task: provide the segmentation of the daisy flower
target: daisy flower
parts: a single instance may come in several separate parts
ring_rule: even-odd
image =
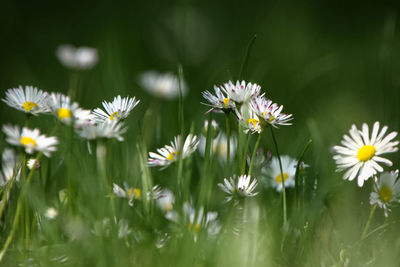
[[[246,102],[251,98],[259,96],[261,88],[262,87],[256,84],[248,83],[247,83],[243,80],[242,82],[238,81],[237,80],[236,85],[229,81],[222,86],[221,87],[222,90],[227,94],[229,99],[234,101],[239,104],[245,103]]]
[[[160,194],[160,196],[156,201],[157,206],[163,211],[166,213],[170,212],[172,210],[175,200],[174,194],[168,189],[163,189]]]
[[[204,212],[204,207],[200,207],[199,210],[194,209],[193,206],[186,202],[185,202],[183,206],[183,216],[175,212],[168,212],[166,215],[167,219],[172,221],[187,229],[187,231],[193,234],[194,240],[197,241],[199,233],[206,233],[209,237],[213,237],[219,233],[221,227],[217,219],[219,213],[215,212]]]
[[[52,93],[48,99],[48,105],[50,110],[59,120],[68,125],[69,125],[73,122],[77,128],[90,122],[93,118],[93,116],[89,110],[80,109],[78,103],[72,102],[69,96],[64,95],[60,93]]]
[[[258,194],[258,192],[253,192],[254,190],[257,186],[257,180],[255,179],[254,178],[251,182],[251,177],[247,175],[242,175],[237,178],[236,176],[235,176],[228,179],[224,178],[224,184],[220,183],[218,185],[222,190],[228,194],[226,198],[226,202],[228,202],[234,198],[235,196],[242,197],[252,197]]]
[[[372,131],[371,138],[369,135],[369,127],[365,122],[362,126],[362,130],[358,130],[354,124],[349,131],[350,135],[343,135],[342,146],[334,146],[333,149],[336,154],[332,157],[336,162],[338,171],[348,170],[344,174],[343,178],[351,181],[357,177],[358,182],[358,186],[362,187],[364,182],[379,172],[383,172],[383,168],[377,163],[382,163],[388,166],[392,166],[392,162],[385,158],[381,157],[381,155],[398,151],[398,141],[391,141],[397,136],[397,132],[392,132],[384,136],[388,128],[386,125],[379,131],[380,126],[379,122],[375,122]]]
[[[262,169],[263,177],[268,177],[268,179],[263,181],[266,187],[271,187],[275,188],[278,192],[282,192],[282,177],[279,165],[279,161],[277,157],[272,157],[271,161],[268,167]],[[297,164],[297,160],[286,155],[282,155],[281,158],[284,183],[286,188],[295,186],[295,176]],[[304,167],[308,167],[305,164]]]
[[[283,105],[279,106],[263,96],[258,96],[260,97],[253,98],[250,103],[250,109],[260,118],[263,125],[271,125],[276,128],[280,125],[292,125],[289,121],[293,119],[292,114],[288,114],[282,113]]]
[[[45,156],[50,157],[50,152],[56,151],[56,146],[58,143],[57,137],[47,137],[44,135],[40,135],[39,129],[32,130],[25,127],[23,127],[22,132],[18,126],[4,125],[3,128],[3,132],[7,135],[6,141],[11,144],[17,146],[21,146],[25,148],[26,153],[33,154],[35,151],[43,153]]]
[[[181,140],[181,136],[175,136],[173,143],[171,140],[171,145],[167,145],[162,148],[157,149],[158,154],[153,152],[149,152],[149,156],[148,163],[150,167],[157,166],[163,166],[162,170],[167,167],[172,163],[176,161],[179,157]],[[182,160],[190,155],[196,150],[198,146],[200,141],[197,137],[189,134],[186,139],[182,149]]]
[[[256,113],[250,108],[244,105],[243,105],[241,109],[241,113],[237,112],[237,115],[239,119],[240,124],[243,125],[243,126],[245,130],[243,131],[247,134],[250,130],[251,133],[256,133],[260,134],[263,129],[262,125],[259,118]]]
[[[131,98],[127,97],[123,98],[119,95],[114,98],[113,102],[109,102],[103,101],[102,105],[104,106],[105,111],[97,107],[93,112],[94,120],[101,123],[106,121],[121,120],[125,119],[136,105],[141,101],[139,100],[135,100],[135,97]]]
[[[125,198],[129,200],[129,205],[133,207],[134,201],[134,200],[141,199],[142,195],[142,190],[139,188],[133,187],[129,187],[124,184],[124,188],[122,188],[118,185],[114,183],[113,184],[113,192],[117,197],[121,198]],[[161,197],[161,190],[159,186],[160,185],[155,185],[152,189],[152,195],[153,199],[157,199]],[[147,191],[147,199],[150,199],[151,195],[151,193]]]
[[[370,205],[378,204],[379,207],[384,209],[384,213],[387,218],[389,211],[390,213],[390,207],[394,204],[400,202],[400,180],[396,178],[398,178],[398,170],[390,172],[385,172],[381,174],[378,180],[374,185],[374,188],[370,195]]]
[[[187,203],[184,203],[184,209],[185,221],[189,221],[188,228],[189,232],[193,233],[195,241],[197,241],[197,236],[201,230],[204,230],[207,234],[211,236],[215,236],[219,232],[221,227],[217,221],[218,213],[216,212],[210,212],[204,213],[204,207],[200,207],[198,211],[197,211]]]
[[[125,139],[121,136],[125,132],[127,128],[125,128],[122,122],[119,122],[116,120],[110,122],[98,123],[83,125],[80,129],[76,129],[77,134],[81,137],[88,140],[92,140],[105,138],[106,139],[110,139],[114,138],[121,142]]]
[[[178,77],[171,73],[160,74],[154,71],[147,71],[141,75],[139,80],[140,84],[145,90],[154,95],[158,97],[170,100],[175,99],[179,97],[179,90],[183,91],[182,92],[182,96],[185,96],[187,94],[188,90],[187,86],[184,80],[181,80],[180,85]]]
[[[208,111],[208,112],[212,110],[221,110],[225,112],[228,112],[232,110],[235,110],[236,108],[235,102],[233,101],[222,92],[221,89],[216,86],[214,86],[215,95],[214,95],[208,91],[206,91],[202,92],[203,97],[208,101],[208,105],[207,103],[202,103],[209,106],[212,108]]]
[[[35,87],[31,86],[25,86],[25,91],[21,85],[19,88],[8,89],[6,93],[5,99],[2,99],[5,103],[11,107],[29,114],[37,115],[41,113],[47,113],[48,111],[47,100],[48,94],[45,92]]]
[[[68,68],[73,69],[80,70],[89,69],[93,67],[97,63],[98,59],[98,53],[97,49],[88,47],[75,47],[71,45],[62,45],[57,48],[56,54],[61,64]]]
[[[17,163],[17,156],[14,151],[14,150],[7,148],[3,150],[2,157],[2,170],[0,173],[0,187],[3,186],[9,181],[13,178]],[[17,174],[16,176],[16,180],[20,180],[19,179],[21,168],[18,168]]]

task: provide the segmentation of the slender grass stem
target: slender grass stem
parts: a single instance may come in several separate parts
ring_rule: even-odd
[[[251,134],[248,134],[245,146],[245,150],[244,151],[242,160],[241,169],[240,173],[242,174],[246,173],[245,172],[247,157],[248,149],[250,140],[251,138]]]
[[[258,136],[256,143],[254,147],[254,149],[252,153],[251,161],[250,162],[248,175],[251,176],[254,162],[255,156],[260,143],[263,131],[261,131]]]
[[[361,237],[361,239],[364,239],[366,236],[371,222],[374,214],[377,207],[377,204],[374,204],[371,208],[369,216],[366,224],[363,230]]]
[[[241,80],[243,72],[247,64],[251,49],[257,37],[257,35],[254,35],[247,45],[246,49],[242,62],[239,73],[238,78],[240,80]]]
[[[17,209],[15,214],[13,223],[12,228],[0,253],[0,262],[1,262],[12,240],[17,227],[18,227],[19,222],[20,218],[23,214],[22,206],[24,203],[25,196],[26,190],[28,187],[33,176],[34,170],[34,169],[30,170],[30,171],[25,183],[24,184],[21,190],[18,200],[17,205]],[[39,161],[43,153],[39,153],[35,161]]]
[[[286,197],[285,182],[283,170],[280,156],[276,139],[272,126],[270,126],[271,133],[275,148],[277,155],[278,160],[280,169],[280,173],[282,182],[282,190],[283,208],[283,225],[285,228],[285,226],[287,222],[287,212]]]
[[[115,216],[115,207],[113,193],[111,187],[107,178],[106,167],[106,145],[105,140],[97,140],[97,146],[96,151],[97,163],[99,175],[102,179],[107,193],[109,194],[111,203],[111,207],[113,216]]]
[[[298,158],[297,165],[296,164],[295,181],[295,204],[296,202],[298,209],[299,207],[299,203],[298,199],[299,193],[299,180],[300,164],[302,161],[305,153],[309,147],[312,142],[311,138],[306,144],[303,150],[300,154]]]
[[[226,174],[229,175],[230,163],[230,115],[229,113],[225,113],[226,129],[226,135],[227,139],[226,143],[227,147],[226,164]]]
[[[76,72],[71,72],[69,80],[69,85],[68,94],[70,97],[72,101],[76,100],[78,87],[79,83],[79,74]]]

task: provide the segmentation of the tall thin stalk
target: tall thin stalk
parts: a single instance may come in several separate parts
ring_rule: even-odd
[[[254,147],[254,149],[252,153],[252,156],[250,162],[248,175],[251,176],[253,167],[254,161],[256,154],[256,152],[259,146],[261,139],[263,131],[261,131],[258,136],[256,143]]]
[[[286,226],[287,220],[287,210],[286,197],[285,182],[283,170],[280,156],[276,139],[272,126],[270,126],[271,133],[276,151],[280,169],[281,180],[282,182],[282,189],[283,207],[283,226]]]
[[[368,230],[374,214],[377,207],[377,204],[374,204],[371,208],[369,216],[366,224],[364,228],[361,236],[361,240],[364,239],[367,234]]]
[[[227,111],[225,114],[226,128],[226,135],[227,139],[226,143],[227,147],[226,164],[226,174],[229,175],[230,163],[230,115]]]

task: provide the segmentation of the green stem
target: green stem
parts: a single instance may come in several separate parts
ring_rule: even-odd
[[[76,100],[77,95],[77,91],[79,82],[79,75],[78,73],[74,71],[75,72],[71,72],[69,82],[69,87],[68,94],[70,97],[71,101],[72,101]]]
[[[226,143],[227,147],[226,166],[226,172],[227,176],[229,174],[230,162],[230,117],[229,113],[225,113],[226,129],[226,135],[227,139]]]
[[[24,200],[26,190],[29,185],[32,178],[33,177],[34,169],[32,169],[29,173],[28,178],[27,178],[25,183],[22,188],[19,196],[17,204],[17,208],[14,219],[11,231],[10,232],[5,243],[4,244],[3,248],[0,253],[0,263],[3,258],[13,238],[16,229],[19,223],[20,216],[23,216],[22,207]],[[39,161],[43,153],[39,153],[35,161]]]
[[[277,143],[276,139],[272,126],[270,126],[271,133],[275,147],[279,164],[280,169],[280,173],[282,182],[282,189],[283,207],[283,226],[285,226],[287,222],[287,214],[286,197],[285,182],[282,165]]]
[[[96,152],[97,160],[98,172],[102,179],[107,193],[109,194],[111,202],[111,207],[113,216],[115,216],[115,207],[114,203],[113,192],[109,184],[109,182],[107,178],[106,169],[106,147],[105,140],[97,140],[97,145]]]
[[[250,51],[257,37],[257,35],[254,35],[247,45],[246,49],[242,62],[239,73],[238,78],[240,80],[241,80],[243,72],[247,64],[250,53]]]
[[[367,223],[366,224],[362,233],[361,238],[362,239],[364,239],[366,237],[367,233],[368,230],[374,214],[377,207],[377,204],[374,204],[371,208]]]
[[[245,150],[243,156],[241,168],[241,174],[244,174],[245,172],[247,157],[249,143],[251,138],[251,134],[248,134],[247,141],[246,140]]]
[[[256,154],[258,148],[260,143],[263,131],[261,131],[258,136],[256,143],[254,147],[254,149],[252,153],[251,161],[250,162],[248,175],[251,176],[252,172],[252,168],[253,168],[254,161]]]

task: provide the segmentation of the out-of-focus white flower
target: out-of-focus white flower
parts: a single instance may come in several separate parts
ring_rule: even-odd
[[[47,104],[48,93],[38,89],[38,88],[31,86],[25,86],[25,91],[21,85],[19,88],[8,89],[6,93],[6,98],[2,99],[5,103],[11,107],[29,114],[37,115],[41,113],[45,113],[49,112]]]
[[[58,211],[53,207],[49,207],[46,211],[44,215],[44,216],[50,220],[52,220],[56,218],[58,214]]]
[[[178,160],[180,151],[179,152],[181,141],[181,136],[175,136],[173,143],[171,140],[171,145],[167,145],[162,148],[157,149],[158,154],[153,152],[149,152],[148,165],[152,167],[155,166],[159,166],[163,167],[162,169],[166,168],[172,163]],[[200,140],[195,136],[189,134],[186,139],[182,149],[182,159],[186,158],[194,152],[197,148],[199,144]]]
[[[400,179],[398,179],[398,170],[395,171],[382,173],[377,181],[374,185],[374,188],[370,195],[370,205],[377,204],[379,207],[384,209],[384,213],[387,218],[389,210],[394,204],[398,204],[400,201]]]
[[[336,153],[333,157],[337,165],[337,171],[347,170],[342,178],[352,181],[356,176],[358,181],[358,186],[362,187],[364,182],[379,172],[383,172],[383,168],[377,163],[382,163],[388,166],[392,166],[392,162],[385,158],[381,157],[381,155],[398,151],[398,146],[399,141],[391,141],[397,136],[397,132],[392,132],[384,136],[388,128],[386,125],[379,132],[379,122],[375,122],[372,131],[371,137],[369,137],[369,128],[365,122],[362,126],[362,130],[358,130],[354,124],[349,131],[350,137],[347,135],[343,135],[342,146],[334,146],[333,149]]]
[[[277,157],[273,157],[270,163],[267,168],[263,168],[262,171],[263,177],[269,177],[263,180],[266,187],[271,187],[275,188],[278,192],[282,192],[282,178],[280,170],[279,161]],[[295,176],[297,164],[297,160],[286,155],[282,155],[281,158],[283,177],[285,184],[285,188],[291,187],[295,187]],[[304,164],[303,167],[307,167],[309,166]]]
[[[122,120],[126,118],[132,110],[141,100],[135,100],[135,97],[131,98],[127,97],[123,98],[119,95],[116,97],[114,97],[113,102],[109,102],[103,101],[102,105],[106,111],[104,111],[100,108],[96,108],[93,112],[94,118],[95,121],[101,123],[108,121],[118,120]]]
[[[257,180],[255,179],[254,178],[251,182],[251,177],[247,175],[242,175],[237,178],[235,175],[232,179],[232,177],[229,178],[229,180],[225,178],[224,180],[224,184],[220,183],[218,185],[222,190],[228,194],[229,195],[225,198],[227,202],[231,200],[236,196],[241,197],[252,197],[258,194],[258,192],[253,192],[254,190],[257,186]]]
[[[160,194],[160,196],[156,201],[157,206],[163,211],[166,213],[170,212],[172,210],[175,200],[174,194],[168,189],[163,189]]]
[[[175,99],[179,97],[179,90],[181,90],[183,98],[187,94],[188,88],[184,80],[179,83],[178,77],[171,73],[160,74],[154,71],[147,71],[141,75],[139,80],[140,84],[145,90],[154,95],[158,97],[171,100],[171,99]]]
[[[123,123],[116,120],[102,123],[95,123],[84,125],[79,129],[76,130],[79,136],[83,138],[88,140],[103,139],[103,138],[108,139],[112,139],[114,138],[121,142],[125,139],[121,135],[126,132],[126,128]]]
[[[133,187],[129,187],[125,184],[123,185],[124,189],[118,185],[114,183],[113,186],[113,192],[116,196],[121,198],[125,198],[129,200],[129,205],[132,206],[134,205],[134,201],[138,199],[141,199],[142,195],[142,190],[139,188]],[[156,200],[161,197],[161,193],[162,191],[159,186],[160,185],[156,185],[152,188],[152,192],[147,192],[147,198],[149,201],[151,197]]]
[[[0,173],[0,187],[4,186],[9,181],[13,178],[14,174],[15,169],[16,171],[17,165],[17,156],[14,151],[14,150],[7,148],[3,150],[2,157],[2,169]],[[19,180],[21,170],[20,166],[17,171],[16,180]]]
[[[227,157],[227,137],[225,133],[220,133],[217,137],[211,140],[212,144],[211,145],[211,150],[213,154],[217,155],[218,159],[222,164],[226,163]],[[235,136],[231,136],[230,139],[230,160],[233,161],[236,153],[237,144],[237,140]],[[202,136],[200,138],[199,150],[200,154],[204,156],[205,152],[206,141],[206,137]]]
[[[7,135],[6,141],[11,144],[16,146],[20,146],[24,147],[26,152],[29,154],[33,154],[34,151],[42,152],[45,156],[50,157],[50,152],[56,151],[56,146],[58,143],[57,137],[47,137],[44,135],[40,135],[39,129],[32,130],[25,127],[22,129],[22,133],[18,126],[3,125],[3,132]]]
[[[97,49],[89,47],[75,47],[71,45],[66,44],[58,47],[56,53],[56,54],[62,65],[68,68],[78,70],[83,70],[92,68],[96,64],[98,60],[98,53]]]
[[[27,167],[31,170],[38,170],[40,167],[40,162],[34,158],[30,158],[32,159],[29,159],[27,163]]]
[[[210,129],[211,133],[211,137],[214,138],[216,137],[219,131],[219,127],[218,123],[214,120],[212,120],[211,123],[211,127]],[[202,132],[204,136],[207,136],[207,134],[209,122],[208,120],[205,120],[204,123],[203,131]]]
[[[71,102],[70,97],[59,93],[52,93],[48,99],[48,105],[50,110],[59,120],[68,125],[73,123],[75,127],[79,128],[83,125],[87,125],[92,121],[94,116],[92,115],[90,110],[85,110],[79,107],[78,103],[74,102]]]

